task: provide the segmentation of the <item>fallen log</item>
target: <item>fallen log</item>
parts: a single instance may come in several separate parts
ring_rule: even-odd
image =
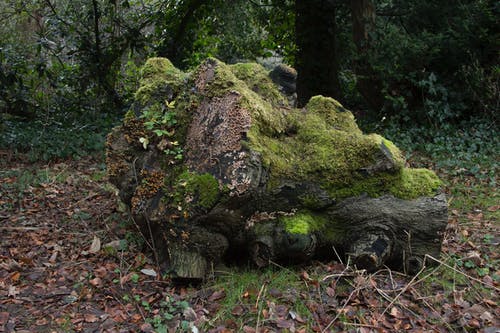
[[[363,134],[356,124],[353,115],[336,100],[321,96],[314,96],[304,108],[295,108],[291,83],[287,81],[286,89],[280,88],[279,76],[274,75],[274,83],[264,68],[256,64],[228,65],[210,58],[191,73],[180,72],[165,58],[151,58],[143,68],[141,86],[135,94],[135,102],[124,118],[123,124],[112,130],[107,139],[107,163],[109,180],[119,189],[120,197],[147,236],[152,236],[159,256],[167,265],[173,275],[179,278],[203,279],[213,266],[232,257],[250,258],[257,266],[265,266],[271,261],[304,261],[318,255],[334,257],[333,246],[360,268],[375,270],[386,265],[412,273],[420,269],[425,254],[439,256],[442,233],[447,223],[447,203],[440,191],[441,182],[431,170],[406,168],[404,158],[393,143],[376,134]]]

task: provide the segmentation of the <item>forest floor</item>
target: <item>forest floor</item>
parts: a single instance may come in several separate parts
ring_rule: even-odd
[[[465,173],[451,175],[437,170],[446,182],[450,208],[449,224],[444,240],[441,258],[427,258],[428,267],[412,278],[387,269],[368,275],[336,260],[286,268],[275,264],[262,271],[250,267],[230,268],[197,286],[174,285],[167,275],[160,274],[147,243],[138,233],[133,221],[118,203],[115,191],[106,181],[103,161],[97,158],[63,161],[47,164],[32,164],[18,159],[7,161],[7,153],[3,152],[0,170],[0,332],[364,332],[500,332],[499,290],[500,286],[500,256],[498,252],[500,237],[498,192],[495,185]]]

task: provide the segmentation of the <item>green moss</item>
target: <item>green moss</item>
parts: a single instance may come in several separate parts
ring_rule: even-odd
[[[130,109],[125,113],[124,118],[124,122],[126,123],[136,119],[135,112],[131,109]]]
[[[292,234],[308,234],[315,230],[317,230],[324,226],[324,220],[319,221],[319,219],[316,219],[311,215],[307,213],[299,213],[292,216],[283,217],[281,220],[283,223],[286,231]],[[318,226],[319,223],[322,226]]]
[[[215,78],[209,83],[207,96],[223,96],[230,92],[236,91],[241,96],[240,101],[240,105],[249,110],[252,114],[253,122],[251,131],[257,132],[269,136],[275,136],[285,132],[287,125],[285,116],[282,112],[276,111],[279,106],[279,100],[270,99],[268,100],[264,99],[248,86],[247,82],[243,81],[233,73],[233,69],[240,77],[244,78],[241,69],[247,67],[238,65],[229,66],[215,59],[210,59],[206,62],[215,62]],[[267,96],[279,96],[279,92],[275,86],[269,81]]]
[[[436,194],[442,183],[433,171],[425,169],[416,169],[404,168],[396,173],[382,173],[370,177],[354,179],[350,186],[338,188],[336,187],[331,187],[327,189],[331,196],[338,199],[366,194],[372,197],[376,197],[389,193],[399,198],[408,200],[417,198],[421,196],[432,196]]]
[[[389,190],[394,196],[405,199],[412,199],[421,196],[430,196],[434,195],[442,184],[441,180],[437,176],[433,171],[426,169],[414,169],[404,168],[399,175],[400,176],[397,181],[393,183]]]
[[[314,195],[312,194],[306,194],[299,197],[300,200],[302,205],[307,208],[313,210],[319,209],[323,207],[322,203],[321,205],[320,203],[320,199]]]
[[[175,67],[167,58],[149,58],[141,69],[141,77],[140,84],[141,86],[153,82],[161,80],[163,81],[170,82],[182,81],[188,76],[180,70]]]
[[[399,149],[391,142],[376,134],[365,135],[359,129],[351,112],[347,111],[339,102],[331,98],[320,96],[313,97],[304,109],[292,109],[283,107],[284,98],[270,79],[266,70],[258,64],[243,64],[227,65],[215,59],[208,59],[206,63],[200,67],[209,66],[214,68],[214,78],[207,81],[204,94],[210,97],[217,97],[236,92],[239,96],[239,105],[251,112],[252,120],[245,144],[248,148],[260,153],[264,165],[269,169],[270,175],[269,187],[279,186],[281,181],[309,181],[318,183],[334,198],[338,198],[357,195],[364,193],[374,197],[387,193],[391,193],[398,197],[408,199],[434,193],[439,186],[439,180],[432,172],[403,169],[405,161]],[[152,105],[151,96],[165,85],[181,84],[187,75],[176,69],[167,59],[153,58],[147,62],[142,71],[143,75],[142,85],[135,96]],[[198,196],[201,205],[208,208],[220,194],[217,182],[211,175],[188,175],[189,192]],[[182,143],[186,131],[180,131],[178,127],[189,124],[189,98],[184,98],[182,110],[177,116],[179,120],[175,139]],[[307,207],[314,209],[315,205],[312,198],[308,198]],[[379,161],[383,161],[387,166],[376,168]],[[187,177],[184,172],[180,177]]]
[[[286,99],[279,91],[269,76],[269,72],[262,66],[256,63],[237,63],[239,64],[230,65],[229,67],[232,72],[237,78],[245,83],[249,88],[267,101],[276,106],[283,106],[288,104]]]
[[[248,134],[251,148],[261,153],[264,164],[271,169],[271,177],[276,179],[311,180],[327,186],[343,187],[348,185],[361,169],[368,168],[376,162],[376,157],[381,154],[382,137],[375,135],[363,135],[357,126],[351,113],[347,111],[330,110],[331,115],[323,108],[326,104],[337,105],[333,99],[318,96],[312,106],[319,104],[322,108],[313,108],[305,110],[294,109],[285,114],[285,121],[292,130],[291,134],[282,133],[275,135],[267,135],[260,130],[259,125],[253,125]],[[339,121],[335,126],[335,119]]]
[[[185,170],[178,178],[177,184],[178,191],[182,192],[182,197],[185,202],[191,200],[185,197],[192,196],[196,200],[196,204],[204,208],[211,208],[218,200],[220,196],[219,185],[217,180],[209,173],[199,174]]]
[[[135,100],[139,102],[143,105],[147,104],[152,99],[159,98],[160,97],[155,95],[162,95],[163,90],[170,88],[174,91],[177,91],[187,79],[188,75],[173,66],[169,60],[165,58],[149,58],[141,69],[140,87],[135,94]]]
[[[315,214],[308,211],[302,211],[290,216],[284,216],[280,218],[280,221],[283,225],[287,233],[298,235],[305,235],[318,232],[318,236],[332,241],[337,240],[342,240],[345,234],[345,228],[341,225],[332,220],[330,220],[319,214]]]
[[[322,96],[313,96],[307,104],[306,109],[311,113],[319,115],[321,119],[325,121],[327,125],[339,130],[357,134],[362,134],[355,121],[354,115],[343,107],[337,100],[330,98],[326,98]]]
[[[400,151],[393,142],[382,137],[380,137],[381,141],[382,149],[388,151],[390,154],[395,163],[399,168],[403,167],[405,163],[405,159]]]

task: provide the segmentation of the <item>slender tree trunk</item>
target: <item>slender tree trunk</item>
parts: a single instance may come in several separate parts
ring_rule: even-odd
[[[373,110],[378,111],[382,108],[384,101],[382,93],[382,83],[374,71],[367,59],[367,57],[372,47],[372,40],[371,35],[375,28],[375,20],[376,16],[375,7],[371,0],[351,0],[351,8],[353,27],[353,40],[356,46],[358,53],[358,58],[355,62],[355,71],[357,75],[357,88],[368,104]]]
[[[189,0],[185,6],[186,8],[184,13],[180,19],[176,31],[172,32],[173,36],[167,42],[165,46],[159,51],[159,55],[169,58],[173,63],[179,66],[181,65],[181,61],[180,57],[182,56],[181,51],[184,39],[189,25],[192,20],[195,13],[200,7],[207,2],[204,0]]]
[[[336,4],[334,0],[296,0],[295,8],[296,20],[296,42],[298,50],[296,58],[296,68],[298,73],[297,82],[297,93],[299,106],[305,105],[310,98],[315,95],[322,95],[336,98],[340,98],[340,86],[338,78],[338,67],[336,41],[335,39],[336,29],[335,19],[336,13]]]
[[[111,79],[114,61],[114,57],[107,52],[103,52],[103,47],[101,41],[100,19],[101,15],[98,0],[92,0],[94,25],[93,29],[94,33],[94,65],[97,71],[97,80],[99,92],[98,93],[106,97],[113,104],[114,108],[119,109],[123,108],[123,102],[121,97],[115,89],[115,80]]]

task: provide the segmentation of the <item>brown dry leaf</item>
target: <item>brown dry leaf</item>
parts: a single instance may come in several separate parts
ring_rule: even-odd
[[[36,319],[35,323],[37,326],[41,326],[49,324],[48,323],[48,322],[47,318],[41,318],[37,320]]]
[[[98,277],[95,278],[90,280],[89,279],[89,283],[93,286],[96,287],[102,285],[102,280]]]
[[[392,307],[390,311],[390,315],[394,317],[395,318],[401,318],[403,317],[401,312],[398,308],[394,306],[395,307]]]
[[[100,239],[96,236],[94,236],[92,243],[88,251],[90,253],[95,254],[99,252],[101,248],[101,243]]]
[[[98,321],[99,320],[98,316],[97,316],[93,314],[85,314],[84,317],[85,322],[93,323]]]
[[[294,327],[293,321],[289,320],[281,319],[277,319],[275,322],[278,328],[283,328],[290,329],[293,325]]]
[[[12,273],[10,277],[11,281],[16,282],[19,280],[20,276],[20,272],[16,272]]]
[[[246,333],[254,333],[256,332],[255,328],[248,326],[245,325],[243,328],[243,331]]]
[[[20,291],[14,286],[10,285],[8,289],[8,297],[11,297],[16,298],[14,297],[20,293]]]
[[[477,319],[473,318],[474,319],[469,320],[467,324],[469,325],[467,326],[473,327],[471,328],[477,329],[481,328],[481,324],[480,323]]]
[[[489,207],[486,209],[491,212],[495,212],[499,210],[500,209],[500,205],[497,205]]]
[[[154,330],[151,324],[149,323],[145,323],[140,326],[141,332],[147,333],[151,333],[155,331]]]
[[[310,277],[308,273],[306,271],[302,271],[300,275],[301,279],[305,281],[310,281]]]
[[[137,323],[141,321],[142,320],[142,316],[140,314],[136,313],[137,314],[132,315],[131,320],[132,318],[132,322]]]
[[[8,321],[10,315],[9,312],[0,312],[0,326],[5,325]]]
[[[243,315],[245,311],[244,307],[240,305],[237,305],[232,309],[231,314],[235,316],[239,316]]]
[[[221,299],[225,297],[226,295],[226,294],[223,288],[219,291],[215,291],[208,299],[209,302],[213,302]]]

